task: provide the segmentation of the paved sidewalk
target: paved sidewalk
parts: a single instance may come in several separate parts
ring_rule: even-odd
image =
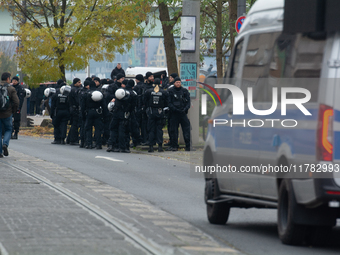
[[[67,168],[10,150],[10,157],[0,159],[0,169],[2,176],[0,183],[0,254],[7,254],[123,254],[143,254],[148,253],[134,241],[143,240],[156,250],[153,254],[239,254],[239,252],[215,240],[187,222],[158,208],[151,204],[123,191],[91,178],[85,175]],[[71,196],[80,198],[83,204],[77,203]],[[123,233],[116,228],[128,230]],[[126,233],[132,234],[128,238]],[[59,187],[59,192],[54,187]],[[63,190],[67,192],[62,194]]]
[[[118,233],[101,221],[64,196],[32,178],[12,168],[7,168],[0,164],[1,173],[0,186],[0,240],[4,248],[0,253],[3,254],[22,254],[116,254],[146,254],[126,241],[123,235]]]

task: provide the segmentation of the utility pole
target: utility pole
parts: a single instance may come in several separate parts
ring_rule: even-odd
[[[27,99],[25,98],[22,106],[21,113],[21,117],[20,124],[22,127],[26,127],[27,125]],[[24,81],[24,74],[20,68],[19,75],[20,77],[19,82],[20,86]],[[24,0],[22,3],[24,9],[26,10],[26,0]],[[27,21],[26,17],[24,15],[22,23],[25,24]],[[20,45],[17,46],[20,47]]]
[[[238,0],[237,16],[238,17],[242,16],[246,14],[246,0]]]
[[[191,126],[191,139],[192,145],[197,145],[199,142],[199,94],[196,88],[196,81],[199,77],[199,68],[200,60],[199,62],[200,46],[200,0],[183,0],[181,31],[181,51],[180,76],[182,80],[187,79],[191,79],[195,81],[183,82],[183,86],[190,90],[191,98],[191,108],[189,109],[188,116]],[[184,22],[187,20],[189,22]]]

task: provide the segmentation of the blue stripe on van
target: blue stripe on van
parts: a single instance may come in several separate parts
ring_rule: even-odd
[[[336,110],[334,110],[334,121],[340,122],[340,111]]]
[[[209,131],[214,138],[216,147],[219,148],[232,148],[242,150],[276,152],[282,143],[286,143],[291,149],[292,154],[316,155],[316,134],[317,126],[313,129],[267,128],[256,128],[246,127],[232,128],[226,125],[219,125],[214,128],[210,125]],[[273,114],[266,116],[258,116],[253,114],[248,110],[245,111],[245,115],[239,116],[233,115],[231,119],[235,122],[239,122],[244,119],[294,119],[298,121],[302,121],[306,120],[311,121],[316,121],[318,118],[318,109],[308,109],[312,115],[310,116],[306,116],[298,109],[289,109],[286,116],[281,116],[281,110],[276,110]],[[227,114],[222,114],[213,118],[217,119],[225,119],[230,120]]]
[[[333,158],[336,159],[340,159],[340,131],[335,131],[334,134],[334,149],[333,154],[334,152]]]
[[[340,160],[340,131],[335,130],[334,133],[334,145],[333,158],[338,160],[339,158]],[[336,122],[340,122],[340,111],[338,110],[334,110],[334,121]]]

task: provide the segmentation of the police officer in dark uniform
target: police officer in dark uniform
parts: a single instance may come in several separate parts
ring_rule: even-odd
[[[85,133],[86,113],[84,110],[83,112],[81,106],[85,104],[83,103],[86,99],[87,92],[89,91],[89,87],[91,79],[92,78],[89,78],[84,81],[84,87],[80,89],[79,94],[79,104],[80,108],[79,109],[80,114],[79,112],[80,121],[79,119],[80,125],[80,132],[79,130],[80,136],[80,143],[79,147],[82,148],[86,147],[85,146],[85,142],[86,138]]]
[[[16,76],[15,75],[12,79],[12,85],[15,89],[17,93],[17,95],[19,99],[19,106],[16,112],[16,113],[13,114],[13,124],[12,133],[14,132],[11,137],[11,139],[18,139],[18,134],[20,126],[21,116],[21,109],[26,95],[26,91],[25,90],[19,83],[19,78]]]
[[[150,144],[148,152],[154,152],[153,145],[155,141],[158,145],[158,152],[163,152],[162,146],[163,140],[163,129],[164,109],[167,105],[167,94],[160,86],[160,79],[156,78],[154,82],[155,87],[146,91],[144,99],[145,99],[146,112],[148,116],[149,141]]]
[[[167,90],[168,94],[168,104],[170,109],[172,113],[171,121],[170,126],[171,124],[170,131],[171,129],[173,139],[172,139],[170,147],[166,150],[173,151],[177,151],[179,146],[178,145],[178,133],[179,123],[181,125],[186,146],[185,150],[189,152],[191,148],[190,143],[190,122],[187,116],[188,111],[190,107],[190,94],[186,88],[182,87],[181,80],[178,76],[174,81],[174,87]]]
[[[146,91],[153,88],[154,75],[150,72],[147,72],[145,76],[146,80],[144,84],[142,98],[143,104],[142,109],[143,107],[142,116],[142,131],[143,145],[150,145],[149,143],[148,134],[149,136],[148,123],[148,117],[146,113],[146,108],[144,104],[145,102],[144,96]]]
[[[138,74],[135,78],[136,84],[134,87],[134,92],[135,90],[137,94],[136,111],[136,120],[138,124],[138,128],[141,136],[141,143],[145,143],[147,141],[146,139],[147,135],[146,134],[146,130],[144,130],[143,122],[142,121],[144,108],[143,107],[144,101],[143,103],[144,84],[144,78],[142,74]]]
[[[138,99],[137,93],[133,90],[135,83],[133,80],[128,80],[126,87],[126,90],[128,90],[130,94],[131,100],[133,104],[131,107],[131,113],[129,119],[129,128],[130,132],[127,138],[128,149],[130,147],[130,133],[131,135],[133,143],[131,147],[135,147],[142,143],[138,125],[136,118],[136,107]]]
[[[111,100],[115,97],[115,93],[117,89],[121,87],[121,85],[123,82],[125,78],[126,77],[122,74],[118,74],[117,77],[116,81],[113,83],[109,84],[108,91],[107,102],[111,102]]]
[[[166,110],[165,116],[167,119],[167,127],[169,138],[169,142],[163,145],[167,146],[171,146],[172,140],[173,139],[172,137],[173,131],[172,133],[170,129],[171,125],[171,120],[172,114],[171,110],[167,111]],[[177,76],[178,78],[178,74],[176,73],[172,73],[169,77],[169,83],[168,83],[166,88],[164,89],[169,89],[173,87],[174,87],[174,81]]]
[[[92,149],[92,131],[93,125],[95,128],[95,134],[96,144],[95,149],[102,149],[102,141],[101,136],[103,129],[103,117],[106,113],[107,109],[103,96],[101,92],[97,90],[95,81],[90,81],[90,87],[89,91],[86,95],[86,99],[82,103],[81,109],[83,110],[83,116],[85,111],[86,112],[85,135],[86,133],[85,149]]]
[[[105,116],[103,116],[103,128],[102,141],[102,145],[106,145],[108,140],[109,140],[110,134],[110,124],[112,117],[112,115],[108,110]],[[102,88],[101,86],[101,91],[103,95],[105,103],[105,105],[108,105],[109,101],[108,100],[108,90],[109,84],[103,84]]]
[[[79,117],[80,113],[79,106],[79,94],[81,87],[81,81],[79,78],[75,78],[74,77],[72,86],[70,96],[69,94],[70,108],[70,113],[72,121],[71,127],[69,131],[69,144],[72,145],[79,145],[79,128],[80,124]]]
[[[69,94],[71,91],[71,87],[66,85],[67,84],[61,84],[62,86],[58,92],[52,96],[51,111],[52,124],[54,125],[54,140],[51,144],[65,144],[65,140],[67,131],[67,124],[69,120],[70,116],[69,105]]]
[[[130,151],[127,145],[126,138],[129,133],[129,118],[134,105],[130,96],[130,92],[125,89],[125,85],[119,82],[122,80],[117,78],[116,84],[118,88],[115,93],[115,95],[111,102],[115,105],[112,108],[113,117],[110,126],[110,138],[108,143],[108,147],[107,151],[110,152],[112,151],[117,152],[129,153]]]

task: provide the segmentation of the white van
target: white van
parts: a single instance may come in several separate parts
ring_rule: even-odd
[[[283,32],[284,14],[284,0],[257,0],[249,12],[237,38],[224,83],[236,86],[234,93],[220,85],[215,85],[223,103],[215,108],[210,118],[208,132],[204,149],[203,167],[215,170],[205,172],[205,198],[208,220],[213,224],[226,224],[231,207],[248,208],[278,208],[278,231],[280,239],[286,244],[301,244],[325,239],[340,217],[340,56],[340,32],[329,33],[323,32],[289,33]],[[254,109],[261,110],[275,109],[268,115],[254,114]],[[234,108],[235,100],[244,99],[244,106]],[[301,104],[288,104],[283,97],[293,100],[301,100]],[[235,91],[243,92],[244,97],[235,98]],[[273,106],[274,96],[278,96],[277,107]],[[244,114],[235,114],[235,110],[240,111],[244,107]],[[294,88],[307,93],[294,93]]]
[[[147,72],[158,73],[166,71],[168,74],[168,72],[167,68],[153,67],[128,67],[125,71],[126,77],[129,78],[135,78],[136,75],[141,74],[142,74],[144,77]]]

